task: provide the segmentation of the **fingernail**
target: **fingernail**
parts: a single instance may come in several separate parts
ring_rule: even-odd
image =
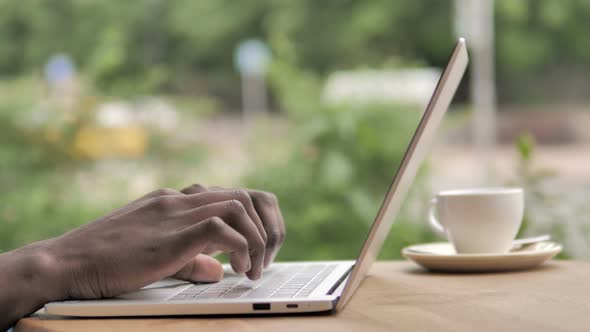
[[[240,274],[248,272],[251,268],[251,264],[249,260],[247,260],[243,263],[239,262],[237,266],[232,266],[235,272],[239,273]]]

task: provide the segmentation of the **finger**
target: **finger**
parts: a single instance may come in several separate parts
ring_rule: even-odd
[[[201,193],[209,191],[208,190],[206,186],[201,184],[194,184],[181,190],[181,193],[186,194],[194,194]]]
[[[181,253],[188,253],[192,259],[207,247],[213,247],[224,252],[229,253],[231,266],[234,271],[238,273],[244,273],[251,269],[250,255],[248,249],[248,243],[245,237],[244,237],[218,217],[211,217],[197,223],[193,224],[178,232],[174,240],[177,251]]]
[[[254,280],[260,277],[262,270],[265,247],[265,243],[254,223],[250,218],[241,202],[237,200],[231,200],[227,201],[214,203],[193,209],[182,214],[187,216],[184,222],[194,222],[194,220],[202,220],[213,217],[220,217],[225,223],[229,225],[246,239],[249,249],[251,265],[251,269],[246,272],[247,277]]]
[[[266,241],[266,245],[264,261],[264,267],[267,267],[272,263],[284,241],[286,233],[286,228],[284,224],[284,220],[278,204],[278,200],[274,194],[262,191],[250,189],[246,189],[252,199],[255,209],[261,220],[267,236]],[[220,187],[212,186],[207,189],[211,191],[222,191],[226,189]]]
[[[222,280],[224,271],[220,262],[214,258],[203,254],[198,254],[186,264],[186,265],[173,275],[173,277],[183,280],[194,282],[217,282]]]
[[[207,249],[203,250],[203,254],[205,254],[213,257],[218,255],[222,253],[221,251],[216,249],[212,247],[210,248],[205,248]]]
[[[283,218],[278,205],[278,201],[275,195],[270,193],[254,190],[247,190],[251,197],[255,208],[261,219],[267,234],[264,262],[264,266],[268,267],[273,260],[284,241],[285,235],[285,228]]]
[[[237,200],[241,202],[250,218],[254,223],[264,242],[266,243],[267,239],[267,235],[261,219],[257,213],[251,198],[247,191],[238,189],[234,190],[218,191],[213,191],[187,195],[178,198],[178,200],[184,202],[186,205],[186,209],[190,209],[215,203],[232,200]]]
[[[175,195],[180,195],[181,193],[176,190],[168,188],[162,188],[164,189],[159,189],[155,191],[149,193],[145,195],[139,199],[137,200],[142,200],[150,198],[157,197]]]
[[[277,218],[279,225],[279,239],[278,243],[275,247],[271,254],[268,255],[269,259],[267,261],[266,252],[265,250],[265,267],[268,267],[274,260],[278,252],[284,243],[286,236],[286,227],[282,213],[278,203],[278,198],[275,205],[275,210]]]

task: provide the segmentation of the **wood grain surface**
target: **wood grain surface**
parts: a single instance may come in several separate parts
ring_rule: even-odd
[[[20,320],[14,331],[213,331],[238,332],[341,331],[521,331],[590,331],[590,262],[568,261],[554,261],[534,270],[517,272],[485,274],[449,274],[429,273],[407,262],[378,262],[373,266],[370,274],[345,309],[341,312],[331,315],[252,317],[232,317],[216,318],[212,317],[95,319],[64,319],[39,315]]]

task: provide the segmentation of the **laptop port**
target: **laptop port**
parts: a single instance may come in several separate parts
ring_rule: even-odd
[[[288,308],[295,309],[293,308],[298,308],[298,304],[287,304],[286,307]]]
[[[253,306],[253,310],[270,310],[270,303],[254,303]]]

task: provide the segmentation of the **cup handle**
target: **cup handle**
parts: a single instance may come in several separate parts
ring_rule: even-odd
[[[436,216],[436,214],[437,198],[433,198],[430,202],[429,211],[429,223],[431,228],[440,236],[446,238],[446,232],[444,227],[438,220]]]

